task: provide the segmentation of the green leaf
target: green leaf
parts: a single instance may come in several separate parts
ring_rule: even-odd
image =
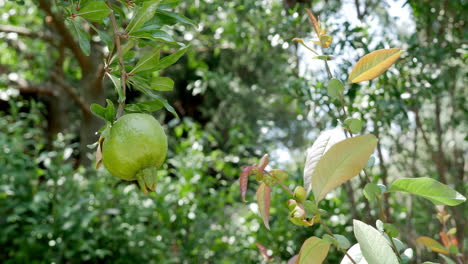
[[[104,31],[98,29],[91,23],[88,24],[98,33],[98,34],[101,40],[106,44],[110,51],[111,50],[112,50],[114,44],[112,38]]]
[[[344,86],[343,85],[338,79],[334,78],[332,78],[329,82],[327,87],[328,95],[333,99],[339,99],[341,96],[344,90]]]
[[[174,12],[163,10],[158,10],[156,15],[163,14],[176,20],[179,22],[190,25],[196,28],[197,26],[197,24],[195,22],[188,18],[184,16]]]
[[[357,220],[353,220],[354,233],[359,244],[362,254],[368,263],[372,264],[376,263],[383,264],[399,264],[398,260],[395,254],[390,246],[387,241],[379,231],[369,225]]]
[[[392,183],[388,191],[393,192],[399,191],[400,192],[406,192],[423,197],[431,201],[436,205],[444,205],[455,206],[463,202],[467,199],[465,197],[453,189],[448,186],[441,183],[433,179],[425,177],[420,178],[407,178],[399,179]]]
[[[138,8],[135,15],[130,22],[127,27],[125,31],[127,34],[131,34],[134,31],[139,29],[140,28],[149,20],[154,16],[160,2],[160,0],[150,0],[143,3],[142,7]]]
[[[107,104],[106,108],[103,107],[97,104],[92,104],[90,107],[91,112],[96,116],[104,120],[112,123],[115,116],[115,109],[113,104],[111,100],[106,99]]]
[[[148,90],[145,90],[145,94],[146,94],[153,98],[153,99],[157,99],[161,101],[166,109],[167,110],[171,113],[177,118],[178,118],[177,112],[175,110],[167,101],[167,100],[156,94]]]
[[[389,236],[394,238],[398,237],[399,233],[398,229],[392,224],[388,223],[384,223],[383,226],[385,231]]]
[[[317,237],[309,237],[303,244],[300,250],[296,263],[301,264],[320,264],[324,261],[328,254],[330,243],[321,239]]]
[[[422,236],[415,240],[417,242],[425,246],[435,252],[444,254],[448,255],[450,253],[448,249],[444,246],[435,240],[429,237]]]
[[[338,247],[342,249],[347,249],[351,246],[349,241],[345,236],[337,234],[334,234],[334,236],[338,243]]]
[[[364,167],[377,144],[377,138],[374,136],[369,134],[346,139],[333,145],[322,157],[318,162],[316,167],[312,176],[312,190],[317,203],[323,199],[327,193],[343,183],[356,176]]]
[[[180,49],[176,52],[172,54],[161,59],[157,65],[153,68],[149,69],[153,71],[158,71],[162,69],[166,68],[178,61],[180,57],[182,57],[185,53],[189,47],[190,46],[185,46],[184,48]]]
[[[440,254],[438,254],[446,263],[447,264],[455,264],[457,263],[448,257],[444,255]]]
[[[353,118],[348,118],[350,119],[346,119],[343,124],[344,124],[345,127],[353,133],[356,134],[362,131],[363,122],[361,120]]]
[[[373,79],[379,76],[392,65],[393,65],[400,56],[402,52],[400,49],[396,48],[390,49],[383,49],[372,52],[366,55],[359,60],[353,68],[352,72],[349,76],[349,80],[351,83],[355,83]]]
[[[119,97],[118,102],[121,103],[126,99],[121,88],[121,79],[116,76],[109,73],[106,73],[106,75],[112,82],[117,93]]]
[[[375,197],[381,194],[381,191],[377,184],[371,183],[367,183],[364,188],[363,193],[367,200],[371,202],[371,203],[375,203],[377,198]]]
[[[304,181],[304,186],[309,194],[312,189],[312,176],[314,172],[316,166],[318,162],[328,149],[332,146],[339,141],[344,139],[343,129],[339,128],[333,129],[322,132],[318,138],[316,139],[311,147],[307,149],[306,158],[303,177]]]
[[[148,39],[154,41],[158,41],[167,43],[172,44],[177,44],[177,42],[173,39],[171,35],[170,35],[166,32],[162,30],[154,30],[150,31],[139,31],[135,32],[130,35],[132,37],[144,39]]]
[[[181,0],[163,0],[160,4],[158,8],[159,9],[168,9],[177,7],[180,1]]]
[[[333,56],[325,55],[318,55],[320,56],[315,56],[311,58],[314,59],[323,60],[326,61],[333,60],[334,58]]]
[[[107,5],[103,2],[99,2],[95,1],[86,5],[85,7],[81,8],[80,12],[75,15],[80,16],[91,21],[97,22],[101,22],[104,18],[108,17],[111,11]]]
[[[130,113],[151,113],[161,109],[164,105],[160,100],[155,100],[151,101],[147,101],[139,103],[133,104],[127,104],[125,107],[125,112]]]
[[[322,48],[328,48],[330,46],[332,41],[332,37],[328,35],[323,35],[321,36],[320,37],[320,41]]]
[[[90,52],[90,38],[89,34],[82,29],[80,25],[77,25],[73,20],[71,21],[70,21],[73,27],[75,33],[78,39],[78,42],[80,47],[86,56],[89,56]]]
[[[135,66],[130,72],[130,73],[134,74],[140,72],[146,71],[151,69],[158,65],[160,57],[160,47],[156,48],[152,51],[146,54],[139,60]]]
[[[267,229],[270,229],[269,224],[270,199],[271,197],[271,189],[269,186],[262,182],[260,186],[258,188],[256,194],[257,202],[260,214],[263,220],[264,224]]]
[[[375,161],[375,157],[373,156],[371,156],[366,164],[365,168],[368,169],[366,168],[370,168],[374,166]]]
[[[154,77],[151,83],[151,89],[158,91],[172,91],[174,86],[174,81],[171,79],[167,77]]]

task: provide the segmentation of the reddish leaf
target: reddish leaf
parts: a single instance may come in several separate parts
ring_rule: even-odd
[[[259,167],[259,171],[262,173],[263,173],[265,168],[268,164],[269,162],[269,158],[268,154],[265,154],[260,161],[258,167]]]
[[[440,232],[439,234],[441,238],[442,242],[445,247],[449,247],[450,245],[450,244],[447,234],[444,232]]]
[[[260,243],[256,243],[256,245],[264,258],[267,260],[271,259],[270,258],[267,253],[267,249],[261,244]]]
[[[264,224],[267,229],[270,229],[269,224],[269,211],[270,207],[271,189],[269,186],[264,183],[261,183],[257,190],[256,196],[260,214],[263,220]]]
[[[242,172],[239,178],[240,188],[242,200],[244,202],[246,202],[245,197],[247,189],[248,183],[248,176],[250,175],[250,171],[255,167],[251,166],[247,166],[242,169]]]
[[[287,264],[295,264],[297,262],[298,256],[299,255],[296,255],[294,256],[288,260]]]
[[[415,241],[422,244],[432,250],[432,251],[448,255],[450,253],[449,250],[442,245],[438,242],[431,238],[427,237],[420,237]]]

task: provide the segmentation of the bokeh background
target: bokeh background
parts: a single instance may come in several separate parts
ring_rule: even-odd
[[[262,243],[278,263],[284,263],[298,251],[303,241],[311,235],[323,235],[323,229],[316,227],[304,228],[295,226],[287,220],[286,195],[279,187],[273,190],[270,231],[262,225],[254,198],[255,182],[250,183],[247,203],[241,203],[238,181],[241,165],[254,163],[265,153],[269,153],[272,167],[283,169],[289,174],[288,185],[292,188],[301,184],[306,150],[322,130],[338,126],[338,106],[327,97],[326,72],[321,61],[311,60],[312,54],[291,41],[294,37],[313,38],[313,32],[305,14],[305,8],[311,8],[334,38],[328,53],[337,57],[330,65],[335,75],[343,81],[358,58],[376,49],[398,47],[405,50],[401,60],[377,80],[347,87],[346,98],[354,117],[365,120],[365,131],[380,137],[375,166],[370,169],[371,176],[386,184],[399,177],[433,177],[466,195],[467,123],[467,2],[462,0],[342,0],[232,0],[183,0],[178,11],[198,23],[198,28],[178,25],[171,30],[175,38],[192,45],[191,50],[176,64],[163,73],[176,81],[175,91],[165,94],[181,119],[161,110],[153,115],[163,123],[169,138],[168,159],[161,171],[157,192],[143,195],[134,184],[120,181],[103,169],[94,169],[93,150],[85,147],[97,140],[95,132],[103,123],[87,114],[89,104],[103,102],[104,98],[118,99],[111,84],[96,85],[91,77],[92,70],[83,68],[78,57],[69,49],[55,42],[57,23],[40,4],[48,1],[0,1],[0,260],[4,263],[258,263],[263,259],[254,243]],[[391,219],[399,228],[401,239],[415,250],[417,262],[437,258],[437,254],[426,251],[414,241],[420,235],[437,238],[440,227],[434,206],[426,200],[391,194],[386,200]],[[320,205],[330,213],[327,222],[332,230],[353,240],[351,222],[353,218],[366,219],[371,225],[377,217],[361,193],[365,182],[357,178],[332,193]],[[456,226],[460,250],[466,249],[465,222],[468,213],[463,204],[448,211],[452,216],[451,225]],[[326,263],[339,263],[343,254],[332,250]],[[143,101],[139,93],[130,91],[127,97],[130,102]],[[68,86],[53,76],[58,71],[67,80]],[[97,37],[90,44],[98,50],[101,43]]]

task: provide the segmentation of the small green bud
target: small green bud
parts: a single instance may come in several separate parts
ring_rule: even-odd
[[[289,199],[286,203],[289,210],[293,210],[297,205],[297,204],[296,200],[292,199]]]
[[[275,178],[279,181],[281,182],[285,181],[288,177],[288,175],[284,172],[280,170],[276,169],[272,169],[274,170],[270,170],[269,173]]]
[[[307,196],[307,193],[304,187],[300,186],[299,186],[295,188],[294,193],[294,197],[298,202],[302,202],[306,200]]]

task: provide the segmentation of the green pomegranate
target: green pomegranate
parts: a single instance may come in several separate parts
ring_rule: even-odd
[[[124,115],[113,124],[104,136],[104,141],[102,147],[102,153],[103,163],[107,170],[113,175],[124,180],[130,181],[137,180],[142,191],[146,193],[147,189],[154,190],[156,186],[156,181],[157,171],[164,161],[167,153],[167,139],[164,130],[156,119],[152,115],[136,113]]]

